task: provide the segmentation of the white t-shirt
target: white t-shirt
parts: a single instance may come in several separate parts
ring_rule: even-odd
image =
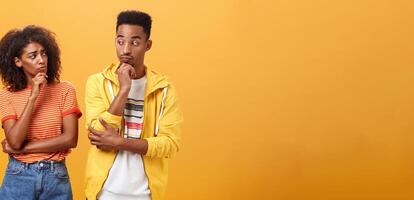
[[[144,170],[142,156],[139,154],[126,151],[119,151],[118,153],[103,187],[99,195],[99,200],[151,200],[148,183],[148,179]],[[146,82],[146,76],[136,80],[132,80],[131,87],[125,107],[124,112],[125,125],[123,138],[139,139],[141,135],[143,116],[144,97]]]

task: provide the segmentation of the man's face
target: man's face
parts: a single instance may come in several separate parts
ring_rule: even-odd
[[[142,26],[134,25],[124,24],[119,26],[118,27],[115,42],[117,55],[120,62],[123,63],[128,63],[134,67],[138,67],[143,66],[145,53],[151,48],[152,40],[147,40],[147,36],[143,30]]]

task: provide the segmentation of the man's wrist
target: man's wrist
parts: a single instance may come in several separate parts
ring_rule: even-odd
[[[113,148],[119,150],[121,150],[124,143],[124,138],[122,137],[116,137],[113,144]]]
[[[121,87],[118,93],[118,94],[123,95],[128,95],[130,90],[130,87]]]

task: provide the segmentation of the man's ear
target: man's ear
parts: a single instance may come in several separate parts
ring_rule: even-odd
[[[15,57],[14,60],[16,66],[20,68],[22,67],[22,61],[17,57]]]
[[[150,50],[152,46],[152,40],[148,39],[146,43],[146,51]]]

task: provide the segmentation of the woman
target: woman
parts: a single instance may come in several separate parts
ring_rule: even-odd
[[[65,163],[65,158],[72,148],[76,148],[78,135],[78,119],[81,115],[77,102],[73,84],[59,80],[61,67],[60,56],[60,50],[57,44],[53,33],[39,26],[30,25],[22,29],[10,30],[0,41],[0,72],[5,88],[0,91],[0,109],[2,125],[5,133],[6,139],[2,141],[3,151],[10,154],[9,161],[0,191],[0,199],[42,199],[55,200],[72,199],[72,193],[67,170]]]

